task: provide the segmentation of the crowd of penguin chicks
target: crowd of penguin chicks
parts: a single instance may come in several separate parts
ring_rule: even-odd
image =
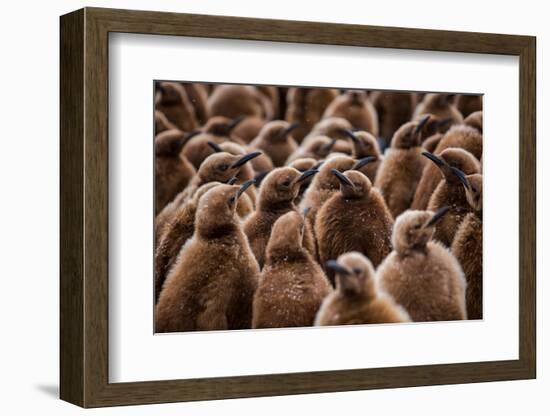
[[[166,332],[432,321],[482,319],[482,96],[456,94],[342,90],[325,88],[281,88],[265,86],[215,85],[173,82],[155,82],[155,332]]]

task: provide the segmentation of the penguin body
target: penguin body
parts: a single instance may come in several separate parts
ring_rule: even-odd
[[[222,116],[230,118],[234,118],[242,116],[249,116],[258,117],[264,119],[273,119],[273,109],[270,99],[263,94],[254,86],[236,85],[226,85],[220,85],[216,86],[207,101],[207,107],[210,117],[215,116]]]
[[[283,166],[291,154],[297,150],[298,146],[292,136],[292,132],[298,125],[289,123],[281,120],[277,120],[266,123],[258,135],[250,144],[250,148],[261,150],[264,153],[269,156],[275,167]]]
[[[482,95],[459,94],[456,98],[456,105],[457,109],[461,112],[464,118],[468,117],[471,113],[482,110]]]
[[[242,140],[246,144],[250,143],[253,139],[257,137],[259,133],[266,123],[265,119],[255,116],[244,117],[243,121],[236,126],[233,131],[234,135]]]
[[[482,137],[480,131],[474,128],[466,125],[457,125],[450,128],[446,133],[436,148],[435,153],[437,154],[450,147],[457,147],[472,153],[479,161],[482,155]]]
[[[169,121],[167,117],[160,111],[159,110],[155,110],[154,118],[155,124],[155,128],[154,130],[156,135],[164,131],[173,129],[177,129],[176,125]]]
[[[389,143],[397,129],[412,118],[413,112],[417,103],[417,95],[414,93],[383,91],[374,91],[369,96],[378,114],[379,126],[379,135],[383,138],[386,143]]]
[[[365,91],[349,90],[334,99],[325,110],[324,117],[340,117],[348,120],[353,127],[367,131],[376,136],[377,136],[379,131],[377,111],[369,99]]]
[[[477,130],[482,134],[483,132],[483,122],[482,111],[477,111],[472,113],[467,117],[465,118],[464,123],[466,125],[476,129]]]
[[[183,86],[177,82],[161,82],[156,84],[157,92],[157,97],[155,108],[163,113],[169,121],[175,125],[179,129],[184,132],[189,132],[198,127],[198,122],[196,117],[195,110]]]

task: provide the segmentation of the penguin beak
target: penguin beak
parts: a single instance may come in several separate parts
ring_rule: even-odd
[[[254,184],[258,187],[266,176],[268,175],[270,171],[262,171],[264,172],[260,172],[255,175],[254,179],[256,183]]]
[[[347,276],[351,275],[351,272],[349,271],[335,260],[330,260],[326,262],[326,268],[331,270],[338,274],[345,276]]]
[[[443,160],[431,153],[426,151],[422,152],[422,155],[426,157],[432,161],[434,163],[441,169],[442,169],[447,166],[446,162],[443,161]]]
[[[330,142],[323,146],[322,149],[328,153],[330,153],[331,150],[334,146],[336,142],[336,139],[332,138]]]
[[[314,169],[318,169],[323,165],[324,161],[325,160],[320,160],[311,168]]]
[[[255,184],[255,179],[251,179],[243,183],[240,187],[236,194],[230,198],[230,204],[234,204],[247,189],[254,184]]]
[[[360,141],[357,137],[351,130],[345,129],[341,129],[340,132],[344,135],[351,139],[354,143],[360,143]]]
[[[346,176],[336,169],[331,169],[331,173],[333,173],[337,178],[343,186],[351,187],[354,188],[354,186],[353,184]]]
[[[198,135],[202,133],[202,131],[198,130],[194,130],[188,133],[184,136],[185,142],[189,141],[189,140]]]
[[[243,116],[239,116],[232,120],[227,126],[227,134],[231,133],[231,131],[235,128],[243,121],[245,117]]]
[[[435,127],[436,131],[441,131],[439,130],[449,125],[452,121],[452,119],[450,118],[444,118],[446,119],[439,120],[435,123]]]
[[[454,167],[450,167],[450,170],[453,175],[457,177],[464,187],[469,190],[470,189],[470,185],[464,173],[459,169]]]
[[[416,127],[414,131],[414,134],[419,134],[422,130],[430,118],[430,115],[428,115],[426,116],[420,120]]]
[[[285,137],[289,134],[296,129],[300,127],[300,123],[298,123],[296,122],[289,125],[283,132],[284,137]]]
[[[376,161],[377,159],[377,157],[373,156],[369,156],[359,160],[353,167],[352,169],[354,170],[358,170],[370,163]]]
[[[236,176],[233,176],[233,177],[229,179],[226,183],[229,185],[234,185],[237,181],[238,180]]]
[[[214,150],[214,152],[218,153],[219,152],[223,152],[223,151],[220,146],[216,143],[212,141],[207,141],[208,145]]]
[[[432,226],[436,224],[449,210],[451,206],[444,206],[435,212],[431,219],[424,224],[423,228],[427,228]]]
[[[241,158],[230,167],[234,169],[240,167],[249,161],[261,155],[263,153],[258,151],[257,152],[253,152],[246,155]]]
[[[295,181],[295,183],[299,183],[316,174],[319,172],[317,169],[311,169],[304,171]]]

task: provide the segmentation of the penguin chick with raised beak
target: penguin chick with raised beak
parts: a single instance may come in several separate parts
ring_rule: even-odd
[[[430,114],[436,118],[441,120],[448,119],[447,129],[454,124],[460,124],[463,120],[463,116],[457,108],[454,102],[456,94],[440,93],[427,93],[423,98],[416,108],[413,116],[415,119],[420,118],[425,115]]]
[[[252,322],[252,302],[259,280],[259,267],[251,251],[236,212],[238,198],[252,182],[248,182],[240,187],[235,185],[219,185],[207,191],[199,201],[196,216],[195,231],[192,238],[182,249],[164,284],[156,308],[155,321],[156,332],[169,332],[203,330],[250,329]]]
[[[158,239],[158,244],[155,251],[155,299],[158,300],[159,295],[167,275],[177,258],[178,253],[186,242],[192,237],[195,226],[195,216],[199,200],[205,193],[214,187],[221,184],[218,182],[210,182],[201,186],[195,193],[193,197],[176,209],[170,222],[164,226],[163,232]],[[242,220],[254,210],[252,201],[245,192],[238,200],[236,210]]]
[[[380,166],[375,185],[380,191],[385,200],[390,211],[395,218],[411,206],[416,188],[421,178],[426,160],[422,155],[423,150],[421,146],[422,138],[422,129],[431,116],[426,116],[420,120],[409,122],[400,127],[393,136],[391,143],[391,147],[386,152],[383,160]]]
[[[374,183],[376,178],[377,173],[381,163],[382,159],[380,148],[377,139],[370,133],[366,131],[354,131],[349,130],[345,131],[351,140],[353,148],[352,156],[357,159],[362,159],[366,157],[373,157],[377,159],[365,166],[364,172],[370,180]]]
[[[260,150],[264,153],[269,156],[275,167],[283,166],[291,154],[297,150],[298,146],[292,135],[292,131],[298,127],[298,124],[291,124],[285,121],[279,120],[275,120],[267,123],[262,129],[256,138],[250,144],[250,148]]]
[[[259,286],[254,296],[253,309],[253,328],[271,328],[312,326],[317,312],[323,300],[331,291],[331,286],[319,265],[313,259],[309,251],[303,247],[305,228],[304,218],[297,211],[290,211],[277,219],[273,227],[266,251],[266,260],[265,265],[261,273]]]
[[[379,130],[377,112],[370,100],[365,91],[349,90],[334,99],[324,112],[324,117],[340,117],[349,121],[354,128],[365,130],[377,137]]]
[[[445,321],[466,319],[466,311],[465,298],[466,282],[459,263],[449,250],[437,242],[431,241],[435,226],[445,215],[449,208],[445,207],[436,212],[408,210],[397,218],[392,237],[394,249],[378,268],[376,276],[379,288],[393,297],[397,303],[405,308],[413,321],[423,322],[428,321]]]
[[[428,204],[428,210],[435,211],[445,206],[449,206],[449,212],[437,225],[435,229],[434,238],[438,240],[450,248],[457,230],[460,224],[464,218],[472,209],[467,200],[463,185],[465,181],[465,173],[459,169],[449,165],[445,161],[430,153],[424,152],[423,154],[433,162],[440,170],[443,178],[433,193]],[[472,173],[479,173],[477,171]]]
[[[388,295],[380,292],[376,289],[374,269],[370,260],[360,253],[356,252],[351,252],[341,255],[337,260],[328,260],[326,267],[332,270],[335,275],[336,289],[325,298],[317,315],[315,324],[325,326],[361,324],[376,324],[409,322],[410,318],[405,310],[400,306]]]
[[[303,173],[304,172],[311,169],[317,169],[322,165],[322,161],[318,161],[312,158],[299,158],[288,164],[288,166],[294,168]],[[302,181],[298,195],[295,202],[298,206],[305,192],[310,185],[314,177],[312,176]]]
[[[389,143],[392,137],[399,127],[411,119],[418,100],[416,93],[384,91],[372,91],[369,97],[378,114],[379,126],[379,134],[383,139],[385,143]]]
[[[482,296],[483,292],[482,265],[483,261],[482,208],[482,186],[483,178],[481,174],[467,175],[464,184],[467,200],[474,212],[468,213],[464,218],[457,231],[451,247],[452,252],[458,260],[461,265],[464,272],[467,284],[466,293],[466,303],[468,319],[482,319]]]
[[[177,82],[161,82],[155,84],[157,94],[155,108],[163,113],[169,121],[175,125],[179,129],[185,132],[190,132],[199,126],[194,108],[183,86]]]
[[[265,259],[265,253],[273,225],[278,218],[290,211],[298,211],[294,203],[298,194],[301,182],[313,175],[317,173],[317,170],[309,170],[302,173],[293,168],[287,167],[281,167],[273,170],[264,178],[260,187],[257,207],[256,211],[247,218],[244,224],[244,231],[247,236],[252,250],[261,268],[263,267]],[[310,233],[306,233],[303,245],[314,253],[314,247],[313,238]]]
[[[343,173],[334,169],[332,173],[340,183],[340,191],[333,194],[321,208],[318,212],[314,227],[318,245],[319,260],[322,265],[348,251],[359,251],[369,258],[375,267],[392,251],[391,234],[393,223],[393,218],[380,193],[363,173],[354,170],[350,170]],[[327,268],[326,272],[328,277],[333,281],[333,271]]]

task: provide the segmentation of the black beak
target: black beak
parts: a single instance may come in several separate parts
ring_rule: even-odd
[[[446,162],[429,152],[425,151],[421,153],[423,154],[422,155],[426,157],[436,164],[440,169],[446,166],[447,166]]]
[[[283,134],[285,137],[289,134],[294,130],[300,127],[300,123],[296,123],[298,122],[290,124],[284,131]]]
[[[332,138],[330,141],[330,142],[323,146],[323,150],[329,153],[334,146],[336,142],[336,139]]]
[[[330,260],[325,263],[327,269],[333,270],[335,273],[346,276],[351,275],[350,271],[349,271],[335,260]]]
[[[155,92],[160,92],[164,94],[165,93],[165,89],[164,88],[161,84],[160,82],[156,82],[154,88],[155,86]]]
[[[231,131],[239,125],[245,118],[244,116],[239,116],[232,120],[227,126],[227,134],[231,133]]]
[[[315,169],[310,169],[305,171],[296,179],[295,183],[299,183],[314,175],[318,173],[319,171]]]
[[[238,180],[236,176],[233,176],[233,177],[229,179],[226,183],[229,185],[234,185],[237,181]]]
[[[373,156],[369,156],[359,160],[353,167],[352,169],[354,170],[358,170],[365,166],[366,165],[377,160],[377,157]]]
[[[360,142],[356,135],[350,130],[346,129],[341,129],[340,132],[344,135],[351,139],[354,143],[358,143]]]
[[[451,173],[457,177],[463,185],[465,188],[470,189],[470,185],[464,173],[459,169],[454,167],[450,167]]]
[[[207,141],[208,145],[214,150],[214,152],[218,153],[219,152],[223,152],[223,151],[220,146],[216,143],[212,141]]]
[[[423,227],[425,228],[430,227],[437,223],[449,210],[451,206],[444,206],[436,211],[432,217]]]
[[[414,134],[417,134],[421,132],[423,128],[426,124],[430,118],[430,115],[427,115],[419,121],[414,131]]]
[[[254,184],[258,187],[266,176],[268,175],[270,171],[264,171],[256,174],[254,178],[256,183]]]
[[[323,159],[321,160],[320,160],[311,168],[314,169],[318,169],[323,165],[324,161]]]
[[[246,155],[241,158],[230,167],[233,168],[233,169],[241,167],[243,165],[254,158],[262,154],[262,152],[256,151],[257,152],[253,152]]]
[[[255,184],[255,179],[251,179],[243,183],[235,195],[230,198],[230,203],[235,203],[246,190],[251,186]]]
[[[450,118],[444,118],[446,119],[438,120],[435,124],[436,130],[438,131],[443,128],[450,124],[452,121],[452,119]]]
[[[302,213],[302,215],[305,219],[307,216],[307,215],[309,212],[311,208],[312,207],[308,207],[304,208],[304,209]]]
[[[341,183],[342,185],[352,187],[353,189],[354,185],[353,184],[346,176],[336,169],[331,169],[331,173],[333,173]]]

